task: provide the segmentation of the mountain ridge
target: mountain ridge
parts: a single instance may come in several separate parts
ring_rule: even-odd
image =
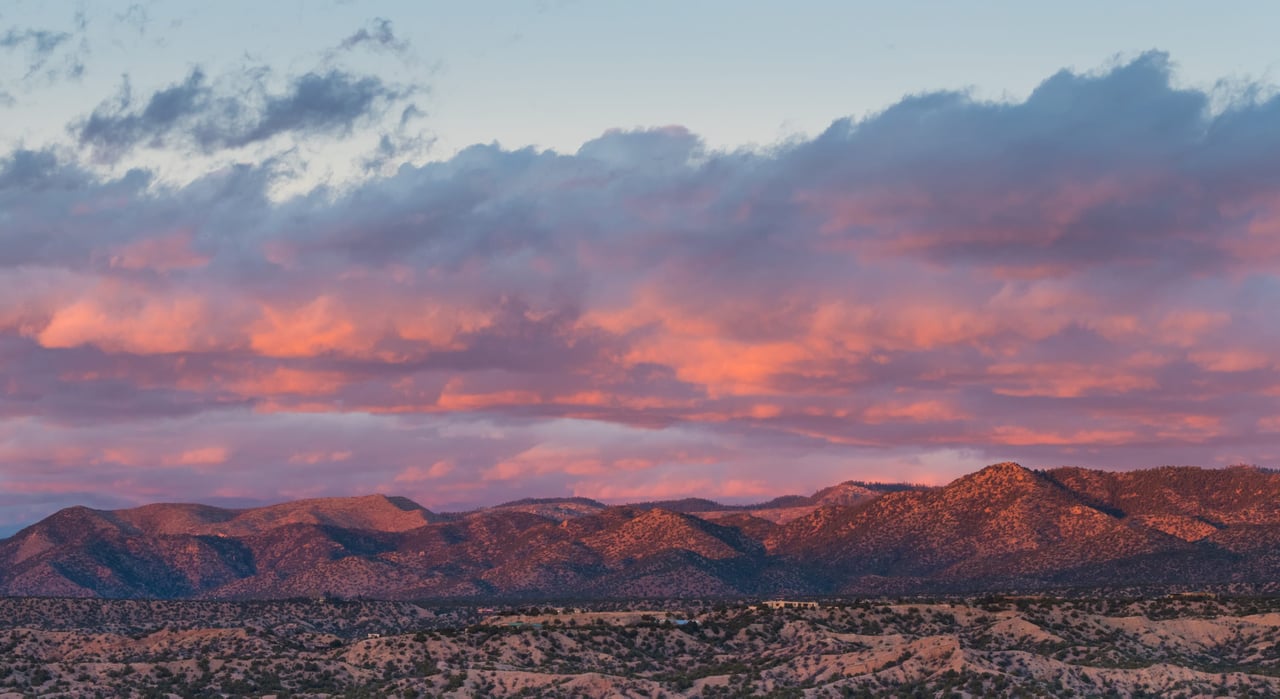
[[[229,509],[196,504],[155,504],[121,510],[68,507],[0,541],[0,595],[192,598],[264,598],[322,594],[394,598],[435,597],[750,595],[1029,589],[1078,584],[1270,584],[1280,574],[1280,475],[1260,469],[1173,467],[1122,472],[1069,468],[1034,470],[1003,461],[934,488],[847,481],[806,496],[786,496],[753,506],[727,506],[698,498],[614,506],[583,498],[529,498],[466,513],[435,513],[406,498],[382,495],[300,500],[257,508]]]

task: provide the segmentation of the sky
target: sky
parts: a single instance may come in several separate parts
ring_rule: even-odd
[[[1126,469],[1164,465],[1280,464],[1280,56],[1272,45],[1280,4],[1165,2],[1157,14],[1137,3],[715,2],[229,2],[7,2],[0,5],[0,537],[73,503],[109,509],[165,500],[243,506],[297,498],[382,493],[408,496],[434,510],[460,510],[523,497],[582,496],[617,502],[698,496],[748,503],[855,479],[941,483],[995,461]]]

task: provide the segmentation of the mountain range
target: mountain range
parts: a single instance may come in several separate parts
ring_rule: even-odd
[[[585,498],[527,499],[465,513],[434,513],[407,499],[380,495],[306,500],[250,509],[227,509],[195,504],[161,504],[111,511],[77,507],[62,510],[0,542],[0,595],[29,596],[252,599],[328,595],[402,599],[479,598],[749,596],[1029,590],[1085,586],[1272,584],[1280,577],[1280,473],[1247,465],[1218,469],[1172,467],[1123,472],[1063,468],[1036,470],[1001,462],[938,487],[848,481],[807,496],[787,496],[754,506],[730,506],[699,498],[610,506]]]

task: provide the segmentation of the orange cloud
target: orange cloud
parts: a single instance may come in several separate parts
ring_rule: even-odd
[[[468,393],[464,391],[464,382],[457,378],[448,382],[435,404],[441,410],[481,410],[492,407],[531,405],[542,402],[539,395],[531,391],[517,389],[480,393]]]
[[[913,422],[935,422],[965,420],[971,418],[969,414],[941,401],[930,400],[903,404],[882,404],[873,406],[864,411],[862,420],[873,424],[898,421]]]
[[[994,428],[989,438],[991,443],[1015,446],[1086,446],[1122,444],[1135,438],[1137,433],[1127,430],[1081,430],[1068,434],[1034,430],[1021,426],[1005,425]]]
[[[82,298],[54,310],[48,323],[33,335],[42,346],[50,348],[65,348],[83,345],[94,345],[108,352],[124,352],[136,354],[156,354],[208,350],[223,343],[216,320],[211,317],[207,300],[197,294],[153,295],[122,290],[110,285],[99,288],[95,295]]]
[[[307,357],[330,353],[360,354],[368,351],[377,339],[359,328],[348,312],[334,297],[325,295],[318,297],[299,307],[262,306],[260,320],[250,332],[250,346],[264,356],[278,357]]]
[[[811,352],[799,343],[789,342],[749,343],[712,337],[695,338],[663,338],[637,346],[625,358],[628,364],[652,363],[673,367],[679,380],[704,386],[711,397],[777,393],[770,381],[775,375],[794,363],[811,356]]]

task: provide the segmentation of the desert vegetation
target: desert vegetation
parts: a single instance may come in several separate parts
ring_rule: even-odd
[[[825,599],[816,609],[770,609],[756,603],[698,600],[508,605],[498,608],[453,604],[326,599],[261,602],[197,602],[14,598],[0,600],[0,697],[166,697],[276,696],[281,697],[873,697],[1085,696],[1116,697],[1280,696],[1280,598],[1176,594],[1135,597],[992,596],[959,598]]]

